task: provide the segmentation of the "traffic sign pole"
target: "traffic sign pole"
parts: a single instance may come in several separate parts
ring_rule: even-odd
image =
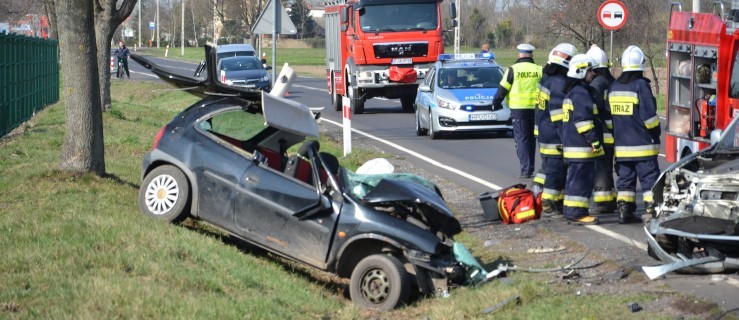
[[[610,30],[610,56],[609,60],[613,67],[613,32],[624,26],[627,20],[628,12],[624,4],[617,0],[607,0],[598,8],[598,21],[605,29]]]

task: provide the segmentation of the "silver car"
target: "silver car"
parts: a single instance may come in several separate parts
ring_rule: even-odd
[[[415,102],[416,116],[416,132],[419,136],[427,134],[433,139],[440,138],[443,133],[468,132],[495,132],[506,133],[512,130],[510,111],[505,105],[502,109],[494,109],[492,102],[503,75],[503,68],[496,63],[492,54],[487,54],[459,54],[455,55],[447,54],[440,55],[438,60],[430,70],[425,80],[419,87]]]

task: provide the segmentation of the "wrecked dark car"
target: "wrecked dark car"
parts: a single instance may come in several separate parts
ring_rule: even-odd
[[[718,132],[711,133],[714,143],[711,147],[683,158],[663,171],[658,181],[653,188],[655,202],[658,204],[656,216],[647,222],[645,227],[649,254],[653,257],[672,266],[661,271],[679,270],[686,273],[717,273],[739,269],[739,168],[739,125],[737,116],[722,134]]]
[[[144,155],[139,202],[140,210],[150,217],[170,222],[177,222],[189,217],[207,222],[234,236],[286,258],[350,279],[350,297],[360,307],[388,310],[406,302],[413,292],[444,295],[453,287],[464,283],[466,268],[455,259],[453,236],[461,232],[460,224],[446,204],[438,188],[426,179],[410,174],[358,174],[341,167],[336,157],[321,150],[318,142],[319,128],[315,115],[305,105],[279,97],[211,82],[206,78],[177,75],[169,77],[169,81],[205,98],[181,112],[157,134],[153,149]],[[139,56],[133,58],[162,76],[172,73]],[[211,77],[215,52],[206,47],[206,69]]]

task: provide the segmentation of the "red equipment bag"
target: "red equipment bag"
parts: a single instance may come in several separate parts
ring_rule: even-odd
[[[414,83],[417,79],[417,74],[414,68],[401,68],[397,66],[393,66],[389,68],[389,79],[394,82],[407,83]]]
[[[528,190],[524,184],[518,184],[504,189],[500,192],[498,202],[498,207],[501,218],[503,224],[507,224],[512,223],[517,224],[540,218],[541,207],[537,206],[536,199],[531,190]]]

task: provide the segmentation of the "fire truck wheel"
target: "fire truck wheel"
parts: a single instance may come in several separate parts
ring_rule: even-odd
[[[415,97],[404,97],[400,99],[403,111],[408,113],[413,112],[415,108],[414,107]]]
[[[341,111],[342,109],[342,99],[341,95],[332,93],[332,104],[334,107],[336,112],[337,111]]]
[[[364,105],[365,101],[364,100],[360,98],[361,99],[351,99],[352,109],[354,114],[363,114],[364,112]]]

